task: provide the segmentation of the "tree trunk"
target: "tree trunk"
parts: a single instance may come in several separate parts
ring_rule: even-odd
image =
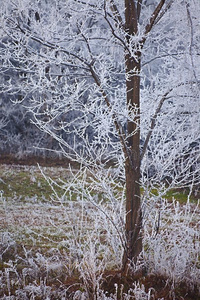
[[[139,127],[140,119],[140,61],[141,55],[139,45],[138,45],[133,58],[127,49],[125,54],[126,74],[127,106],[131,115],[132,115],[134,109],[135,117],[133,120],[128,120],[127,128],[128,140],[127,144],[129,151],[129,156],[126,160],[125,170],[126,176],[126,223],[125,227],[126,231],[127,245],[123,258],[123,270],[127,271],[128,266],[131,261],[135,263],[142,249],[142,236],[141,231],[142,221],[140,193],[140,129]],[[127,42],[128,44],[131,35],[137,34],[137,15],[134,1],[126,0],[125,3],[126,7],[125,16],[125,20],[127,36]]]
[[[136,108],[136,116],[134,121],[128,121],[127,127],[128,135],[128,139],[129,157],[126,161],[125,169],[126,177],[126,224],[127,250],[124,254],[123,263],[123,270],[127,269],[128,262],[133,260],[135,263],[142,249],[142,239],[141,230],[142,216],[141,212],[140,191],[140,137],[139,118],[140,82],[140,74],[133,74],[127,81],[127,105],[131,108]],[[136,67],[134,62],[126,54],[126,64],[127,71],[128,73],[131,67],[131,71]],[[139,71],[140,64],[138,64],[137,71]]]

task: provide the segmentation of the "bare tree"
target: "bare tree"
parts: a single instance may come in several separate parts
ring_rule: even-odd
[[[198,176],[198,168],[190,169],[198,160],[199,150],[195,150],[195,155],[187,158],[179,171],[175,166],[176,160],[185,155],[191,142],[199,142],[199,123],[198,119],[199,107],[199,75],[196,67],[199,62],[197,46],[198,37],[194,30],[197,24],[194,0],[190,5],[187,0],[180,3],[172,0],[148,1],[137,0],[113,1],[54,0],[50,6],[45,0],[40,2],[25,0],[16,2],[8,1],[3,5],[1,29],[3,33],[5,46],[1,52],[3,64],[1,72],[8,68],[23,72],[20,83],[3,85],[2,90],[14,94],[21,90],[24,99],[29,100],[28,108],[33,113],[33,123],[58,141],[62,153],[71,160],[85,166],[93,179],[96,175],[98,185],[105,172],[105,167],[111,164],[114,168],[113,179],[125,181],[126,191],[126,207],[125,236],[120,232],[124,253],[122,261],[122,269],[126,272],[131,261],[136,262],[142,250],[142,218],[141,187],[150,193],[153,184],[163,186],[163,178],[169,175],[173,178],[170,186],[187,185],[192,176]],[[16,66],[13,60],[21,63]]]

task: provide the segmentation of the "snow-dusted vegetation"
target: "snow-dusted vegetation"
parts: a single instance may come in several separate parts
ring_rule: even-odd
[[[199,20],[199,0],[127,0],[123,1],[113,0],[54,0],[50,2],[46,0],[9,0],[1,2],[0,19],[1,40],[0,45],[0,100],[1,104],[0,137],[0,152],[5,154],[13,152],[19,157],[43,154],[63,159],[63,168],[19,167],[1,166],[0,182],[1,186],[1,275],[0,279],[2,299],[174,299],[192,299],[199,296],[200,267],[199,262],[199,211],[198,202],[200,186],[200,116],[199,94],[200,89]]]
[[[0,207],[1,233],[1,291],[0,298],[5,299],[158,299],[150,295],[164,295],[160,299],[171,299],[179,291],[177,287],[183,283],[186,287],[184,291],[185,295],[197,288],[200,278],[200,267],[199,254],[200,248],[199,225],[199,208],[194,197],[192,203],[187,202],[180,205],[178,201],[173,200],[173,195],[168,195],[168,199],[164,199],[158,204],[152,194],[144,224],[144,247],[142,255],[144,259],[135,267],[138,271],[145,260],[146,275],[137,282],[137,278],[126,281],[118,271],[121,267],[121,259],[123,254],[124,210],[124,196],[123,185],[116,184],[111,180],[104,190],[95,191],[92,187],[92,179],[87,177],[77,179],[76,170],[71,170],[60,168],[46,168],[15,166],[1,165],[1,199]],[[153,285],[156,275],[159,284],[157,293]],[[145,278],[149,278],[152,287],[145,284]],[[26,184],[30,189],[23,194]],[[82,188],[83,184],[85,188],[85,194],[83,197]],[[55,182],[49,181],[50,186],[46,183],[53,178]],[[109,198],[112,193],[116,198]],[[178,195],[180,200],[183,192]],[[82,183],[80,187],[80,179]]]

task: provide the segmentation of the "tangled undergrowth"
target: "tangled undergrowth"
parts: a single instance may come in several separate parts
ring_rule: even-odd
[[[145,207],[144,221],[143,244],[143,252],[140,260],[130,274],[126,276],[120,272],[123,252],[124,209],[123,188],[118,182],[114,195],[105,183],[104,190],[93,190],[93,178],[87,179],[81,173],[77,181],[77,174],[61,169],[52,168],[43,170],[47,181],[43,181],[40,173],[36,167],[13,167],[1,166],[1,174],[0,225],[1,223],[0,242],[0,299],[69,299],[124,300],[128,299],[145,300],[200,300],[200,266],[199,205],[187,203],[181,205],[174,200],[163,199],[155,202],[155,194],[150,195]],[[22,195],[23,179],[29,187],[29,192],[28,196]],[[19,180],[22,189],[16,189]],[[49,174],[55,178],[54,182],[50,180]],[[106,201],[109,194],[113,201]],[[60,191],[63,187],[64,193],[60,197]],[[80,192],[80,185],[85,188]],[[141,274],[141,268],[146,270]]]

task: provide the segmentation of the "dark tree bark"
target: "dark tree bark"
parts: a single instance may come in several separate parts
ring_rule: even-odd
[[[126,228],[127,248],[127,252],[124,253],[123,262],[123,269],[126,270],[129,262],[133,260],[136,262],[138,256],[142,250],[142,237],[141,233],[142,219],[140,197],[140,130],[139,126],[140,104],[140,64],[141,54],[139,50],[140,44],[138,47],[133,58],[127,50],[125,54],[126,74],[127,104],[128,107],[135,110],[136,115],[135,119],[128,121],[127,128],[128,142],[129,156],[126,160],[125,170],[126,176]],[[133,0],[125,0],[125,26],[127,37],[127,44],[129,44],[130,36],[137,34],[138,26],[138,19],[137,8]]]
[[[123,271],[127,272],[130,261],[136,263],[138,257],[142,250],[142,213],[141,208],[140,185],[140,166],[141,162],[140,149],[140,82],[141,60],[141,51],[148,35],[160,14],[162,8],[165,3],[165,0],[161,0],[155,9],[148,23],[145,28],[145,34],[142,40],[138,41],[138,45],[135,46],[135,52],[133,56],[129,51],[130,47],[130,41],[132,36],[137,35],[138,31],[138,24],[141,11],[142,0],[125,0],[125,22],[126,40],[127,46],[125,50],[126,80],[126,84],[127,106],[131,112],[134,108],[135,114],[135,119],[131,120],[128,120],[127,129],[127,139],[128,155],[126,158],[125,168],[126,178],[126,226],[125,224],[127,243],[125,252],[124,250],[123,263]]]

